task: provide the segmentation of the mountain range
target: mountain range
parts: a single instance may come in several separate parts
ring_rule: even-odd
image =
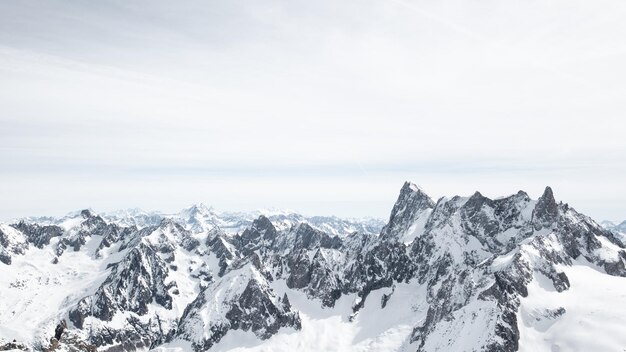
[[[566,203],[557,202],[549,186],[537,200],[522,191],[493,200],[477,192],[470,196],[443,197],[435,201],[413,183],[405,182],[386,222],[374,219],[342,219],[335,217],[306,217],[293,212],[221,213],[200,203],[175,214],[131,210],[99,214],[88,208],[61,218],[47,217],[19,219],[0,226],[0,348],[70,351],[96,350],[101,351],[454,351],[622,351],[626,345],[626,235],[615,228],[605,228]],[[68,323],[58,346],[49,347],[57,323],[64,320]]]
[[[607,229],[613,232],[615,232],[623,235],[626,236],[626,220],[619,223],[615,223],[611,221],[606,220],[601,222],[601,225]]]

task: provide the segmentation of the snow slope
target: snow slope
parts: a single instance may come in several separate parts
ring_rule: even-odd
[[[626,246],[620,236],[554,198],[550,187],[535,201],[522,192],[491,200],[478,192],[468,197],[446,197],[434,202],[424,191],[407,182],[402,188],[388,220],[378,233],[371,233],[372,223],[357,223],[332,217],[304,217],[291,212],[269,211],[252,219],[242,213],[224,214],[199,204],[171,216],[133,210],[102,216],[88,209],[60,218],[31,218],[0,226],[0,345],[15,339],[37,351],[47,348],[57,323],[63,319],[69,323],[60,350],[139,351],[429,351],[620,351],[625,347],[626,309]]]
[[[610,276],[601,269],[583,259],[577,261],[571,266],[560,266],[569,279],[571,286],[569,290],[562,292],[557,292],[546,277],[540,274],[535,276],[532,282],[528,285],[529,295],[523,299],[519,313],[520,327],[520,351],[623,351],[626,345],[626,303],[626,278]],[[562,315],[557,314],[563,308]]]
[[[391,287],[377,290],[370,294],[369,300],[379,303],[365,306],[351,322],[352,311],[351,307],[357,298],[355,294],[342,297],[333,308],[321,308],[318,302],[310,300],[304,293],[288,288],[284,280],[272,282],[272,286],[279,295],[287,293],[294,308],[299,311],[302,319],[302,330],[286,329],[266,340],[260,340],[252,333],[234,330],[210,350],[225,352],[262,351],[330,351],[379,352],[400,350],[411,332],[413,326],[425,317],[426,309],[423,303],[406,307],[408,302],[424,302],[426,287],[415,282],[398,284],[393,287],[393,298],[388,301],[385,308],[381,308],[382,295],[392,293]],[[177,340],[159,347],[154,351],[185,351],[189,346],[182,340]]]

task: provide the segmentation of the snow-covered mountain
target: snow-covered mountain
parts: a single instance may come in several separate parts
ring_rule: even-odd
[[[220,213],[199,204],[170,215],[133,210],[99,215],[88,209],[62,218],[31,218],[0,226],[0,344],[14,341],[39,351],[47,348],[59,320],[68,320],[59,350],[258,351],[621,351],[626,345],[626,304],[626,248],[623,238],[565,204],[556,201],[549,186],[537,201],[521,191],[505,198],[490,199],[477,192],[473,196],[432,199],[412,183],[404,183],[387,223],[381,228],[376,221],[352,221],[329,217],[306,217],[290,212],[268,212],[264,214]]]
[[[385,222],[376,218],[346,219],[333,216],[305,216],[291,210],[271,209],[266,209],[249,212],[220,212],[199,202],[177,213],[173,214],[158,212],[146,212],[139,209],[132,209],[101,214],[102,217],[119,225],[127,226],[134,225],[140,228],[158,225],[164,217],[173,219],[182,225],[188,230],[194,232],[205,232],[217,226],[227,233],[241,233],[252,224],[255,219],[262,215],[268,218],[278,230],[287,230],[298,223],[306,222],[315,227],[334,235],[347,235],[357,231],[366,234],[378,234]]]
[[[619,236],[621,236],[622,241],[626,241],[626,220],[618,224],[615,223],[607,220],[601,222],[601,225]]]

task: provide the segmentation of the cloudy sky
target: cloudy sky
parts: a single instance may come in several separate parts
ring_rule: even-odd
[[[291,208],[309,214],[387,217],[403,181],[413,180],[435,198],[457,194],[469,195],[476,190],[496,198],[523,189],[536,198],[547,184],[552,186],[557,198],[598,219],[626,220],[626,3],[622,0],[423,0],[115,1],[0,1],[0,220],[27,215],[58,215],[88,206],[101,211],[131,207],[172,211],[199,201],[226,210],[249,210],[267,207]]]

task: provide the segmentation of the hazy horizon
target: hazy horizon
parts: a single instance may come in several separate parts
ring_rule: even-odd
[[[433,198],[479,192],[493,198],[524,190],[535,200],[549,184],[557,199],[598,220],[626,220],[626,121],[626,66],[626,3],[615,0],[593,2],[551,1],[351,1],[187,2],[183,3],[122,1],[90,2],[52,0],[43,2],[0,1],[0,220],[39,215],[59,215],[88,206],[98,211],[132,208],[170,212],[200,202],[228,211],[276,207],[291,209],[305,214],[387,218],[404,180],[417,183]]]
[[[398,193],[389,204],[386,215],[382,213],[374,215],[345,213],[344,215],[333,213],[310,213],[301,211],[297,209],[285,207],[267,206],[261,206],[239,203],[233,200],[234,204],[243,204],[242,208],[221,208],[212,204],[202,200],[182,205],[179,207],[172,207],[171,205],[166,208],[143,208],[138,206],[97,208],[90,206],[86,206],[70,209],[65,209],[55,208],[54,213],[27,214],[21,215],[15,217],[1,218],[0,221],[9,221],[29,217],[61,217],[75,213],[85,209],[90,209],[97,213],[112,213],[118,211],[132,210],[136,209],[150,213],[174,214],[187,208],[201,204],[218,212],[228,213],[243,212],[255,212],[268,213],[282,211],[286,211],[308,216],[335,216],[346,219],[355,219],[374,218],[386,221],[390,214]],[[625,219],[594,218],[597,222],[606,221],[610,221],[616,224],[626,221]],[[442,197],[451,197],[457,195],[443,195],[438,197],[434,197],[420,186],[424,192],[428,194],[435,202]],[[510,194],[495,196],[487,194],[482,194],[490,198],[495,199],[518,193],[512,191]],[[537,199],[543,191],[536,194],[528,194],[533,199]],[[362,205],[369,202],[355,202],[355,205]],[[309,206],[323,206],[319,204],[306,204]],[[471,194],[459,195],[470,198]],[[557,194],[557,201],[567,202],[559,199]],[[572,207],[576,208],[573,204]]]

